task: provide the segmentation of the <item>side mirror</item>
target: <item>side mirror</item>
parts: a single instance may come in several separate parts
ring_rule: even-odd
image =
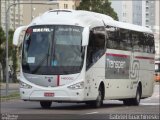
[[[90,30],[89,27],[85,27],[82,33],[82,46],[84,46],[88,45],[89,37]]]
[[[27,26],[20,26],[22,27],[18,27],[15,31],[13,37],[13,44],[16,46],[20,46],[23,41],[25,31],[27,28]]]

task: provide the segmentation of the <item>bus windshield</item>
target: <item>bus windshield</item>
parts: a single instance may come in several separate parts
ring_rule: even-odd
[[[28,28],[25,35],[24,39],[22,55],[22,68],[23,72],[32,74],[47,75],[53,75],[68,74],[72,74],[80,72],[81,69],[83,64],[84,54],[84,47],[80,44],[82,44],[82,32],[83,28],[81,27],[75,26],[55,25],[57,26],[51,25],[44,25],[42,26],[33,26]]]

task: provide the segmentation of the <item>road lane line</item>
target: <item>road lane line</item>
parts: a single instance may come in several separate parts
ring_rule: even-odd
[[[142,101],[150,101],[151,99],[152,98],[147,98]]]
[[[140,105],[160,105],[160,103],[140,103]]]
[[[85,113],[88,114],[97,114],[99,112],[91,112],[89,113]]]

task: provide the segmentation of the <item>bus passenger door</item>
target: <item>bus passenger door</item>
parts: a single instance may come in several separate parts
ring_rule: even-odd
[[[96,28],[92,28],[91,32],[90,30],[89,43],[87,47],[87,51],[86,66],[86,76],[87,84],[90,86],[88,87],[90,92],[88,93],[90,94],[89,97],[92,98],[96,98],[98,94],[98,90],[100,81],[103,81],[104,79],[105,74],[104,73],[105,69],[104,68],[105,64],[104,60],[105,54],[105,31],[104,27],[94,27]]]

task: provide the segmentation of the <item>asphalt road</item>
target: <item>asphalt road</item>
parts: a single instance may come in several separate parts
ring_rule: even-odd
[[[139,106],[127,106],[123,105],[123,103],[119,101],[110,100],[104,101],[104,105],[100,108],[96,109],[88,106],[82,103],[81,104],[73,103],[52,103],[52,107],[49,109],[42,109],[40,106],[38,102],[27,102],[20,100],[14,100],[5,102],[1,102],[1,112],[2,114],[1,119],[2,119],[9,116],[14,117],[18,117],[19,120],[23,119],[27,120],[30,119],[45,120],[49,119],[56,120],[66,120],[64,119],[71,120],[79,120],[84,119],[91,120],[89,119],[95,120],[99,120],[104,119],[102,120],[111,119],[139,119],[159,119],[160,107],[160,87],[159,85],[155,85],[154,91],[153,95],[149,98],[141,100],[141,102]]]

